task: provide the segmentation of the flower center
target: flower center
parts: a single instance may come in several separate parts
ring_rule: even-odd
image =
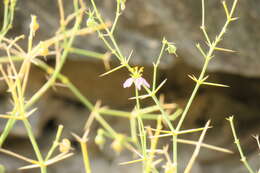
[[[137,79],[135,78],[139,78],[143,75],[142,74],[144,67],[140,67],[140,68],[136,66],[136,67],[131,68],[131,70],[130,70],[132,74],[131,73],[131,77]]]

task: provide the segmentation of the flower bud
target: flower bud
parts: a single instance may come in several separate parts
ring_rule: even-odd
[[[172,43],[168,43],[168,47],[166,48],[166,52],[167,50],[169,54],[175,54],[173,55],[177,56],[176,51],[177,50],[176,46]]]
[[[125,6],[126,0],[118,0],[117,4],[118,3],[120,4],[120,8],[122,12],[125,8]]]
[[[86,22],[86,26],[90,28],[94,27],[98,25],[94,17],[94,12],[91,12],[90,10],[88,18]]]
[[[89,28],[94,27],[97,25],[96,21],[92,18],[88,18],[86,23],[87,27],[91,27]]]
[[[171,42],[167,41],[164,37],[162,42],[166,47],[167,45],[166,52],[167,50],[169,54],[173,54],[177,57],[176,49],[177,51],[177,49],[173,42]]]
[[[71,146],[71,142],[66,138],[64,138],[60,144],[59,147],[60,152],[65,153],[66,153],[70,150]]]
[[[39,29],[39,23],[37,21],[37,16],[33,15],[31,15],[31,20],[30,29],[32,32],[34,37],[36,31]]]
[[[42,42],[40,44],[40,48],[39,55],[45,57],[49,54],[49,50],[47,45]]]
[[[98,145],[100,149],[103,149],[104,145],[106,141],[105,142],[104,131],[103,129],[98,129],[97,135],[96,136],[94,140],[97,145]]]
[[[122,135],[118,135],[114,141],[112,142],[111,146],[114,151],[118,154],[122,151],[124,147],[123,148],[124,140],[124,136]]]
[[[174,164],[167,162],[165,166],[164,167],[165,171],[164,169],[164,173],[176,173],[176,166]]]

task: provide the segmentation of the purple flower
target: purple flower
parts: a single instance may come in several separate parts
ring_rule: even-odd
[[[134,83],[137,89],[140,90],[142,85],[147,87],[150,88],[150,86],[148,82],[142,77],[134,78],[131,77],[129,78],[124,82],[123,87],[126,88],[130,87],[133,83]]]

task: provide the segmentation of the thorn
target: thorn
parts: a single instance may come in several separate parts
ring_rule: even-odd
[[[214,83],[206,82],[202,82],[202,84],[207,85],[219,87],[230,87],[230,86],[222,84]]]
[[[31,112],[26,113],[26,116],[27,118],[31,115],[37,111],[37,108],[35,108],[30,111]]]
[[[201,53],[204,57],[205,58],[206,58],[206,54],[205,53],[202,49],[199,43],[197,43],[196,46]],[[207,42],[206,43],[209,47],[209,43]]]
[[[231,20],[229,21],[235,21],[239,19],[239,17],[234,17],[229,19]]]
[[[120,165],[126,165],[140,162],[144,161],[144,158],[140,159],[124,162],[118,164]]]
[[[159,90],[159,88],[160,90],[162,86],[166,83],[167,79],[165,79],[165,80],[161,82],[159,86],[155,89],[154,94],[158,92]]]
[[[223,6],[226,14],[227,19],[230,19],[230,16],[228,8],[226,4],[226,1],[222,1]]]
[[[207,58],[211,59],[215,56],[213,55]]]
[[[144,94],[146,95],[141,95],[137,97],[133,97],[127,98],[130,100],[134,100],[138,98],[139,99],[144,99],[150,97],[150,94]]]
[[[234,116],[232,116],[234,115],[230,116],[227,118],[225,119],[231,122],[232,120],[233,122]]]
[[[133,51],[132,49],[128,57],[126,62],[128,63],[132,55]]]
[[[206,80],[208,79],[209,75],[205,76],[202,80],[201,79],[202,83]]]
[[[100,75],[98,76],[101,77],[105,76],[120,69],[124,67],[126,65],[121,65],[115,68]]]
[[[188,75],[189,78],[196,82],[197,82],[197,78],[193,75]]]
[[[81,137],[80,137],[76,134],[75,133],[71,133],[74,138],[80,143],[82,141]]]
[[[229,52],[233,52],[231,53],[235,52],[236,52],[236,51],[229,49],[217,47],[215,47],[215,50],[220,51]]]

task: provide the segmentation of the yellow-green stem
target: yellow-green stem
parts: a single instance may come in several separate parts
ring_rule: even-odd
[[[44,161],[41,153],[35,138],[33,133],[32,128],[28,120],[26,119],[24,119],[23,122],[26,128],[28,136],[30,140],[33,147],[33,148],[38,160],[39,160],[40,163],[42,163],[41,168],[41,173],[45,173],[47,172],[46,168],[47,167],[43,165]]]
[[[254,173],[253,169],[252,169],[247,161],[247,160],[243,152],[242,148],[240,144],[240,142],[237,136],[235,129],[233,120],[233,116],[231,117],[229,117],[228,120],[230,123],[231,128],[234,139],[234,143],[235,143],[239,152],[241,159],[241,161],[244,165],[248,171],[250,173]]]
[[[81,149],[83,157],[84,164],[85,168],[85,173],[91,173],[91,169],[89,159],[88,152],[87,143],[83,141],[80,141]]]

